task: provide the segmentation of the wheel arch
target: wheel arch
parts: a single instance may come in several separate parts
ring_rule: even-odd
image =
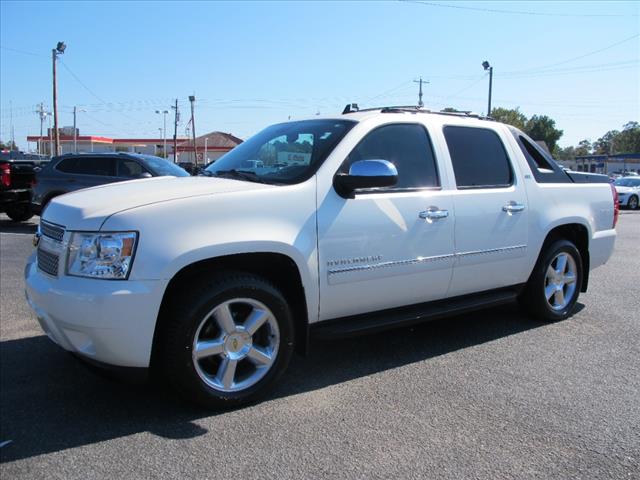
[[[270,252],[252,252],[223,255],[199,260],[184,266],[172,276],[165,289],[162,300],[154,334],[151,357],[151,367],[156,363],[159,355],[158,348],[158,334],[167,318],[163,314],[166,310],[169,298],[180,290],[189,280],[210,272],[229,270],[255,274],[261,276],[281,290],[290,304],[294,321],[296,344],[296,352],[306,354],[308,348],[309,316],[306,294],[300,270],[296,262],[289,256],[282,253]]]
[[[589,240],[590,236],[589,229],[585,224],[577,223],[569,223],[558,225],[551,229],[547,234],[540,250],[539,257],[552,242],[559,239],[565,239],[573,242],[581,255],[583,274],[582,283],[580,291],[587,292],[590,265],[589,246]]]

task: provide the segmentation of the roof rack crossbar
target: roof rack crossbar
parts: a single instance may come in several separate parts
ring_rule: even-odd
[[[380,111],[380,113],[397,113],[401,112],[416,113],[426,113],[452,116],[470,118],[474,118],[482,120],[495,121],[495,119],[489,116],[485,116],[469,111],[458,111],[454,112],[436,111],[429,110],[415,105],[403,106],[383,106],[361,109],[355,104],[351,103],[346,106],[342,113],[343,114],[376,111]]]

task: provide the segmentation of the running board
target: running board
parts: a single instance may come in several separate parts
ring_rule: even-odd
[[[513,302],[517,297],[521,286],[504,289],[494,290],[436,301],[364,314],[339,318],[321,322],[311,326],[311,335],[315,338],[324,339],[348,337],[412,325],[420,322],[452,316],[484,308],[497,306]]]

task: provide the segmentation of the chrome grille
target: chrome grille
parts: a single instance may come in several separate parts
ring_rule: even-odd
[[[42,249],[38,247],[37,254],[37,262],[38,268],[47,273],[57,277],[58,271],[59,256],[55,254]]]
[[[65,231],[64,227],[61,227],[41,220],[40,225],[40,233],[43,235],[53,239],[59,242],[62,242],[64,235]]]

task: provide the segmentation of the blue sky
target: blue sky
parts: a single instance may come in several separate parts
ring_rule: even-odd
[[[314,115],[339,113],[347,102],[363,105],[417,104],[417,85],[411,81],[421,76],[430,82],[424,89],[425,108],[438,109],[448,106],[480,112],[486,111],[488,80],[480,64],[487,59],[494,67],[493,106],[518,107],[526,114],[547,114],[566,132],[559,143],[564,147],[585,138],[595,140],[609,129],[620,129],[625,122],[640,119],[640,2],[444,2],[186,2],[0,2],[0,40],[0,139],[9,140],[12,115],[16,142],[25,149],[27,134],[38,134],[39,121],[34,109],[40,101],[51,107],[51,50],[60,39],[68,44],[59,69],[59,112],[61,125],[72,125],[72,106],[87,110],[77,116],[80,133],[122,137],[158,136],[163,119],[153,111],[168,108],[177,96],[183,115],[178,134],[183,135],[188,115],[188,95],[196,94],[196,134],[220,130],[245,138],[271,123]]]

